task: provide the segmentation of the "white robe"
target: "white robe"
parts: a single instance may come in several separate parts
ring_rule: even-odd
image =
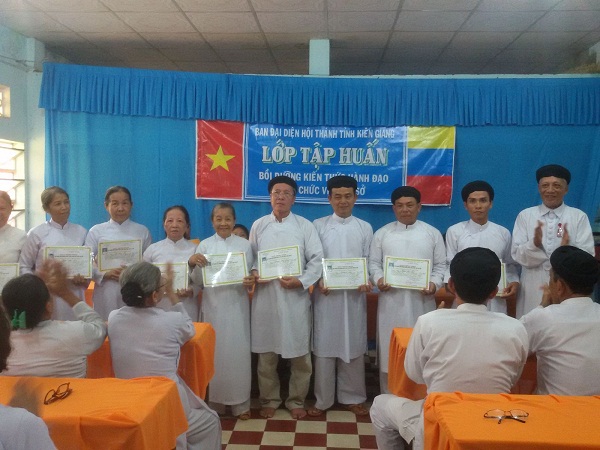
[[[570,240],[569,244],[594,255],[594,241],[589,220],[586,214],[581,210],[570,207],[563,203],[560,207],[552,210],[543,204],[523,210],[518,215],[514,226],[511,251],[513,259],[522,266],[521,284],[516,307],[516,317],[519,318],[539,305],[542,298],[541,286],[548,283],[550,266],[549,258],[553,251],[560,246],[562,237],[557,236],[559,224],[566,225]],[[536,247],[533,242],[534,232],[538,221],[543,223],[542,231],[543,235],[542,243],[543,248]]]
[[[10,339],[13,350],[8,358],[8,368],[1,374],[11,376],[31,376],[77,378],[86,378],[87,356],[99,348],[104,342],[106,335],[106,325],[103,319],[91,308],[84,302],[79,302],[72,309],[77,320],[69,321],[45,320],[32,329],[20,329],[11,332]]]
[[[474,247],[480,247],[487,248],[493,251],[502,262],[506,264],[506,283],[519,282],[519,276],[518,272],[519,268],[512,258],[511,253],[511,237],[510,233],[506,228],[489,221],[482,226],[470,220],[458,223],[448,228],[445,238],[446,244],[446,253],[447,267],[444,282],[447,282],[450,277],[449,267],[452,260],[457,253],[467,248]],[[504,298],[496,297],[488,302],[488,310],[496,312],[501,312],[506,314],[507,310],[506,301]],[[456,302],[452,307],[456,310]]]
[[[430,282],[434,283],[438,290],[442,285],[446,267],[446,253],[443,239],[440,232],[432,226],[417,220],[413,225],[405,225],[397,221],[387,224],[375,232],[371,246],[369,261],[369,270],[372,282],[375,286],[378,280],[384,276],[383,265],[386,256],[423,259],[430,259],[431,265]],[[392,288],[385,292],[380,292],[378,299],[378,314],[377,343],[380,372],[388,373],[389,344],[393,328],[400,327],[414,327],[418,317],[435,309],[436,305],[434,295],[424,295],[418,290]]]
[[[568,298],[559,304],[536,308],[520,318],[529,336],[529,352],[537,355],[537,394],[543,394],[577,396],[600,395],[600,304],[595,303],[588,297]]]
[[[0,248],[2,249],[0,252],[0,263],[4,264],[9,263],[18,263],[21,251],[26,239],[26,234],[23,230],[13,227],[9,223],[0,228]]]
[[[355,289],[349,290],[331,290],[327,296],[320,293],[319,289],[315,288],[314,292],[313,315],[313,352],[316,356],[340,358],[347,363],[365,353],[367,349],[366,310],[366,294]],[[371,225],[364,221],[353,216],[343,219],[334,214],[315,220],[314,224],[322,243],[325,258],[368,258],[373,233]]]
[[[190,429],[198,429],[198,423],[191,420],[200,421],[203,429],[211,428],[210,423],[216,423],[217,430],[209,433],[196,449],[220,449],[220,429],[216,413],[209,408],[202,399],[196,396],[177,373],[181,346],[195,335],[195,329],[182,304],[178,303],[169,311],[154,307],[142,308],[125,306],[110,313],[108,321],[108,328],[113,366],[116,377],[127,379],[146,376],[164,376],[176,382],[184,410],[188,419]],[[179,439],[177,449],[182,448]]]
[[[55,450],[56,448],[49,435],[48,428],[42,419],[22,408],[10,407],[0,405],[0,450]]]
[[[99,244],[103,242],[126,240],[140,240],[142,253],[146,250],[151,243],[151,238],[149,230],[144,226],[128,219],[121,224],[119,224],[111,219],[109,221],[93,226],[89,231],[85,241],[85,245],[90,246],[95,257],[97,257],[98,249]],[[93,277],[95,282],[93,297],[94,308],[106,321],[111,311],[124,306],[120,292],[120,286],[118,281],[108,280],[103,280],[104,273],[95,268]]]
[[[437,392],[508,393],[521,374],[528,355],[528,340],[526,330],[519,321],[500,313],[488,312],[484,305],[463,303],[456,310],[440,309],[421,316],[416,323],[407,348],[404,366],[408,377],[416,383],[426,384],[428,393]],[[385,394],[376,397],[370,412],[379,448],[400,448],[401,443],[398,434],[409,443],[414,439],[413,448],[422,448],[423,439],[422,400],[414,401],[393,395]]]
[[[143,254],[143,260],[152,263],[183,263],[187,264],[190,257],[195,253],[196,245],[192,242],[183,238],[176,242],[166,238],[149,246]],[[198,294],[200,290],[197,285],[192,284],[187,286],[192,289],[193,293],[191,296],[181,300],[190,318],[195,322],[199,320]],[[171,310],[171,302],[165,297],[159,302],[157,306],[165,310]]]
[[[251,366],[250,303],[247,290],[242,284],[204,287],[202,301],[202,319],[212,325],[216,333],[215,360],[215,373],[209,385],[209,401],[225,405],[238,405],[250,400],[251,384]],[[233,235],[224,240],[216,234],[200,242],[195,253],[208,254],[225,254],[230,252],[245,253],[248,274],[254,262],[249,240]],[[192,277],[196,283],[202,284],[202,269],[196,265],[192,273]]]
[[[42,266],[44,256],[44,249],[49,246],[84,246],[87,231],[83,226],[69,222],[62,226],[51,219],[50,220],[31,229],[27,235],[27,239],[21,251],[20,261],[20,274],[33,273]],[[52,315],[52,319],[61,320],[76,320],[71,307],[60,297],[54,295],[54,310]],[[85,301],[85,289],[81,286],[76,286],[70,283],[70,287],[80,300]]]
[[[250,242],[256,259],[257,251],[289,246],[299,245],[302,275],[298,277],[304,288],[290,289],[283,289],[277,279],[265,284],[257,284],[253,297],[251,321],[252,351],[258,353],[274,352],[285,358],[293,358],[305,355],[310,352],[311,315],[308,288],[320,278],[322,271],[323,250],[318,234],[313,224],[303,217],[291,213],[279,223],[272,213],[255,221],[250,232]]]

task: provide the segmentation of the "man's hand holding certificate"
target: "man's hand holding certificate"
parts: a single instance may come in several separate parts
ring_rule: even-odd
[[[297,277],[301,275],[302,271],[299,246],[292,246],[288,247],[283,247],[264,250],[258,252],[258,270],[261,280],[268,280],[285,277]]]
[[[430,289],[430,280],[429,282],[431,261],[428,259],[402,258],[389,256],[385,256],[384,261],[384,284],[391,286],[391,287],[426,291]]]

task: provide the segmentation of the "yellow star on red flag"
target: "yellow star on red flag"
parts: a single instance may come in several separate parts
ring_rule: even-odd
[[[218,167],[222,167],[229,172],[229,168],[227,162],[236,156],[230,155],[226,155],[224,154],[221,146],[219,146],[218,151],[214,154],[207,154],[205,155],[213,161],[210,171],[214,170]]]

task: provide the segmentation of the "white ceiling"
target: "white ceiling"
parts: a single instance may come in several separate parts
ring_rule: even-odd
[[[308,47],[310,39],[331,39],[330,69],[331,75],[355,75],[504,74],[522,74],[561,73],[584,62],[589,48],[600,41],[600,0],[0,0],[0,24],[24,35],[44,42],[48,49],[74,63],[96,65],[223,73],[308,74]]]

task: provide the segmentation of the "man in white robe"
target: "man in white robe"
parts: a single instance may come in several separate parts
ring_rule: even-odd
[[[505,275],[506,286],[500,290],[499,294],[488,302],[488,310],[507,314],[507,304],[511,303],[514,308],[519,287],[518,265],[513,261],[511,254],[511,236],[509,231],[505,228],[488,220],[490,210],[493,206],[494,190],[490,184],[484,181],[477,180],[466,184],[461,191],[461,195],[465,208],[469,214],[470,220],[458,223],[448,228],[445,236],[447,268],[444,280],[446,284],[450,276],[449,266],[455,254],[468,247],[482,247],[491,249],[505,265],[506,270]],[[456,309],[456,303],[452,306]]]
[[[314,294],[313,335],[313,349],[315,368],[315,406],[307,411],[310,416],[319,416],[334,404],[337,383],[337,400],[356,415],[365,415],[369,413],[362,405],[366,398],[364,355],[367,349],[366,310],[366,293],[372,289],[368,279],[357,288],[339,289],[329,289],[322,278]],[[325,258],[368,258],[373,232],[370,224],[353,216],[352,211],[357,198],[357,181],[353,177],[341,175],[333,177],[327,181],[328,199],[333,209],[333,214],[313,221],[322,243]]]
[[[371,280],[378,288],[380,292],[378,300],[377,336],[378,361],[380,373],[380,388],[383,393],[388,393],[388,375],[389,344],[393,328],[400,327],[413,327],[418,317],[436,308],[434,293],[442,286],[446,265],[446,254],[443,239],[439,231],[430,225],[416,219],[421,209],[419,191],[413,187],[403,186],[394,190],[391,196],[392,205],[397,220],[382,227],[374,235],[370,250],[369,269]],[[387,256],[428,260],[430,269],[428,286],[421,289],[411,289],[392,287],[383,276]]]
[[[457,295],[456,300],[459,304],[456,310],[442,308],[424,315],[418,319],[410,339],[405,358],[405,372],[414,382],[427,385],[427,393],[435,392],[508,393],[519,377],[527,359],[528,345],[527,332],[519,321],[504,314],[487,311],[485,303],[497,294],[501,269],[500,261],[493,251],[478,247],[470,247],[456,254],[451,264],[449,285]],[[421,449],[423,445],[422,408],[424,400],[411,400],[384,393],[375,398],[370,412],[379,450],[397,450],[406,448],[412,441],[414,450]]]
[[[249,239],[255,256],[255,274],[257,282],[252,303],[251,321],[252,351],[259,354],[257,372],[261,406],[260,416],[267,418],[272,417],[281,403],[280,384],[277,369],[279,356],[290,360],[291,370],[288,395],[285,404],[294,419],[300,419],[306,416],[304,401],[308,392],[312,367],[310,351],[311,315],[309,289],[321,276],[323,252],[318,234],[313,224],[306,219],[291,212],[297,190],[296,182],[288,176],[277,176],[270,181],[268,186],[273,212],[255,221],[252,226]],[[263,262],[258,260],[260,251],[298,246],[300,275],[287,275],[272,279],[263,279],[257,269]]]
[[[541,305],[520,318],[529,336],[529,351],[537,356],[537,394],[544,394],[577,396],[600,395],[600,306],[590,298],[600,273],[598,263],[593,256],[582,250],[572,246],[561,246],[553,252],[550,258],[551,267],[549,282],[545,289]]]
[[[550,256],[560,245],[570,245],[580,248],[593,255],[594,251],[594,242],[589,219],[583,211],[567,206],[563,200],[572,176],[567,169],[559,165],[546,165],[536,170],[536,179],[538,183],[538,188],[543,204],[522,210],[517,217],[513,232],[511,252],[514,260],[522,266],[521,286],[516,305],[516,317],[519,318],[539,305],[542,298],[541,287],[549,282]]]

